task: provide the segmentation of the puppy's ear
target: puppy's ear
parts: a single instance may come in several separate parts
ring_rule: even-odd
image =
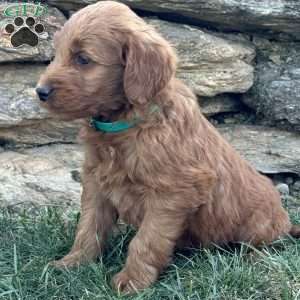
[[[152,30],[136,32],[133,34],[128,35],[126,43],[123,52],[123,60],[125,65],[124,82],[124,90],[129,102],[135,105],[141,105],[145,104],[149,101],[166,86],[176,71],[176,56],[171,47],[163,38],[152,29]]]

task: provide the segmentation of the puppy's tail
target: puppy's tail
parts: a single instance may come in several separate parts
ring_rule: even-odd
[[[300,238],[300,225],[292,225],[291,229],[289,233],[292,237],[296,238]]]

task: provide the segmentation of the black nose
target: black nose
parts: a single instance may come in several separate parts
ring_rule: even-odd
[[[52,87],[47,85],[48,86],[41,86],[36,88],[36,92],[38,95],[40,100],[45,102],[46,101],[47,101],[54,90]]]

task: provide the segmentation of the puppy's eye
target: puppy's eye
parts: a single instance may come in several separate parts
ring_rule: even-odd
[[[91,61],[86,55],[82,54],[77,54],[79,55],[76,55],[75,59],[75,63],[79,65],[88,65]]]

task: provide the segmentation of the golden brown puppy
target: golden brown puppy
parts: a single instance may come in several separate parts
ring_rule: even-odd
[[[270,242],[289,233],[299,235],[298,228],[292,227],[287,214],[282,207],[279,195],[269,179],[257,173],[219,134],[200,112],[195,96],[183,83],[175,78],[176,57],[170,45],[150,26],[137,16],[125,5],[110,1],[103,1],[85,8],[74,14],[55,37],[56,56],[39,81],[37,92],[44,106],[56,115],[64,119],[74,119],[81,118],[86,120],[80,135],[86,147],[83,175],[83,193],[81,203],[81,217],[73,247],[68,255],[56,262],[57,266],[71,266],[92,260],[101,254],[107,237],[118,218],[137,227],[138,231],[130,244],[125,268],[112,279],[115,287],[121,291],[130,292],[148,287],[170,261],[175,246],[206,246],[231,242],[247,242],[257,245]],[[99,126],[103,121],[118,122],[113,124],[115,132],[101,128],[97,130],[88,124],[91,117],[98,120]]]

